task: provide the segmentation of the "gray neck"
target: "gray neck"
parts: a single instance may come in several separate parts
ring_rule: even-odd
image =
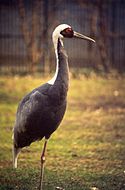
[[[54,77],[49,81],[48,82],[48,83],[54,85],[52,84],[59,83],[61,86],[61,83],[64,83],[66,87],[67,88],[68,88],[69,82],[69,76],[68,61],[68,57],[65,50],[64,49],[63,42],[61,38],[57,38],[53,39],[53,41],[55,50],[56,60],[56,71]]]
[[[56,72],[53,78],[48,83],[52,85],[50,89],[50,96],[52,100],[53,103],[54,101],[54,104],[58,105],[62,105],[66,104],[67,95],[69,84],[69,75],[68,62],[68,58],[63,46],[60,40],[61,39],[58,39],[57,46],[57,52],[56,56],[58,57],[57,61],[57,65]]]
[[[67,87],[68,89],[69,81],[69,72],[68,61],[68,57],[63,45],[60,40],[59,38],[58,40],[57,52],[58,56],[58,72],[57,77],[55,81],[56,83],[60,82],[64,83]]]

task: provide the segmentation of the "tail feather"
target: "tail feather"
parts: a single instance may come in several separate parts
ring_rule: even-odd
[[[16,148],[14,144],[13,147],[13,168],[17,168],[17,161],[19,153],[21,149],[22,148]]]

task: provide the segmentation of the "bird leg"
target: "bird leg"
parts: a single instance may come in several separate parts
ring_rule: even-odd
[[[21,150],[21,148],[16,148],[14,144],[13,147],[12,151],[13,155],[13,168],[17,168],[17,161],[19,153]]]
[[[43,182],[44,170],[45,158],[45,154],[47,143],[47,139],[45,139],[43,150],[41,156],[41,168],[40,181],[40,186],[39,190],[43,190]]]

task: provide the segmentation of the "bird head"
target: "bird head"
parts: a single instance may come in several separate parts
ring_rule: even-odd
[[[54,31],[53,34],[53,38],[57,37],[61,39],[66,38],[77,38],[87,40],[93,42],[95,42],[95,40],[89,37],[79,33],[73,30],[72,27],[66,24],[62,24],[58,26],[57,26]]]

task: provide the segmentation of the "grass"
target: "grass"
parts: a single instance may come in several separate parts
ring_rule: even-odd
[[[100,77],[94,76],[87,79],[82,77],[78,79],[71,79],[70,89],[68,96],[68,108],[64,119],[57,131],[52,136],[48,144],[46,166],[44,184],[46,190],[53,190],[58,186],[68,190],[125,190],[125,84],[125,78],[117,78],[110,77],[107,79]],[[40,157],[43,141],[33,143],[30,147],[23,150],[19,157],[18,164],[19,166],[17,170],[12,169],[12,157],[11,153],[12,141],[11,137],[12,135],[12,128],[18,103],[25,94],[35,87],[48,80],[48,78],[41,78],[37,76],[33,77],[29,76],[23,77],[1,76],[0,79],[0,190],[34,190],[38,188],[39,184]]]

